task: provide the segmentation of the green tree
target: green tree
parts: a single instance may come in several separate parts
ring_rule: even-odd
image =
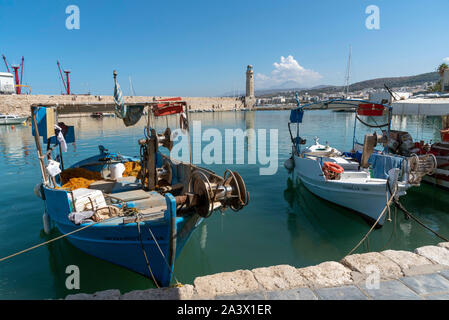
[[[432,92],[440,92],[442,90],[441,81],[436,82],[433,86],[429,86],[427,89],[427,91]]]
[[[443,63],[439,65],[436,71],[441,75],[439,76],[443,76],[445,70],[448,69],[449,69],[449,66],[445,63]]]

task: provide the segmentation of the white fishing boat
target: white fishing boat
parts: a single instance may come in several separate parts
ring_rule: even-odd
[[[352,210],[358,213],[371,222],[377,222],[377,226],[382,226],[387,215],[386,204],[393,195],[399,197],[405,195],[408,188],[418,185],[421,179],[431,167],[435,168],[431,157],[417,157],[412,160],[408,158],[389,154],[387,149],[391,118],[391,107],[360,100],[352,100],[338,99],[300,106],[298,99],[298,108],[291,112],[289,127],[291,139],[293,144],[292,157],[286,161],[285,166],[290,169],[294,169],[295,173],[307,189],[321,198]],[[317,137],[314,144],[305,148],[300,147],[307,142],[299,136],[299,127],[305,110],[322,109],[340,109],[345,106],[352,108],[357,104],[357,113],[355,118],[353,150],[349,152],[342,152],[328,145],[320,145]],[[363,144],[357,143],[355,136],[357,120],[366,125],[370,125],[359,117],[361,116],[385,116],[386,114],[388,122],[374,128],[388,127],[383,136],[375,133],[365,135]],[[297,133],[294,139],[291,129],[292,122],[297,124]],[[374,149],[379,144],[384,145],[384,152]]]
[[[26,122],[27,118],[27,117],[15,115],[10,115],[0,114],[0,125],[8,125],[19,124],[23,124]]]

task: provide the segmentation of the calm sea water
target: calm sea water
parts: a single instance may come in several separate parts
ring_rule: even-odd
[[[195,277],[214,273],[282,264],[288,264],[298,267],[313,265],[324,261],[341,259],[361,238],[370,229],[364,220],[342,208],[319,199],[306,190],[301,184],[295,184],[290,175],[283,167],[283,163],[289,156],[291,146],[287,126],[289,113],[285,111],[265,111],[261,112],[232,112],[191,114],[192,120],[201,120],[203,128],[217,128],[222,132],[227,128],[279,129],[279,153],[277,174],[269,176],[260,176],[258,165],[236,164],[207,166],[221,175],[225,168],[240,171],[251,194],[250,204],[238,213],[227,211],[223,214],[216,213],[196,230],[177,261],[174,274],[182,283],[191,283]],[[60,298],[72,293],[83,292],[89,293],[112,288],[120,289],[122,293],[153,286],[150,280],[132,272],[86,254],[75,248],[67,240],[63,239],[0,263],[0,299],[35,299]],[[40,172],[30,126],[0,126],[0,258],[60,235],[57,231],[45,236],[42,230],[43,202],[33,194],[33,188],[40,180]],[[77,142],[63,155],[66,166],[96,153],[99,143],[112,151],[138,156],[137,140],[143,136],[144,120],[131,128],[125,128],[121,121],[113,118],[96,119],[84,118],[80,119],[63,119],[67,124],[76,125]],[[358,252],[377,251],[385,248],[410,250],[423,245],[435,244],[441,241],[411,220],[405,220],[403,214],[398,212],[395,219],[379,230],[375,230]],[[352,144],[354,114],[318,111],[306,113],[301,131],[310,144],[316,135],[340,150],[349,150]],[[418,188],[411,189],[402,202],[427,225],[444,235],[449,236],[449,192],[424,184]],[[408,130],[415,139],[438,140],[441,121],[438,117],[394,117],[393,129]],[[80,268],[81,289],[75,291],[65,289],[65,270],[68,265],[76,265]],[[167,123],[171,126],[177,125],[175,117],[157,122],[157,127],[162,130]],[[250,144],[244,147],[251,149],[258,146]]]

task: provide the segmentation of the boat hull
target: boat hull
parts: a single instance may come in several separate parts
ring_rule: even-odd
[[[371,222],[376,222],[385,207],[387,200],[387,184],[376,179],[371,183],[345,183],[338,180],[326,180],[322,174],[320,166],[318,162],[314,160],[304,159],[295,156],[295,172],[301,181],[308,190],[317,196],[328,201],[352,210],[358,213]],[[378,222],[379,227],[383,225],[387,216],[385,213]],[[405,193],[404,188],[400,188],[400,195]]]
[[[142,223],[140,227],[141,231],[142,245],[139,240],[139,233],[137,229],[137,224],[133,223],[130,227],[117,229],[118,228],[107,228],[99,233],[97,229],[94,234],[80,232],[67,237],[70,243],[79,249],[86,253],[101,259],[126,268],[143,275],[151,279],[154,277],[160,286],[166,287],[170,285],[175,266],[169,261],[170,239],[167,235],[166,228],[162,226],[158,227],[153,225]],[[176,242],[179,249],[175,256],[179,254],[196,227],[184,231],[187,235],[183,238],[178,238]],[[63,234],[70,232],[66,225],[57,224],[58,230]],[[150,232],[150,229],[157,240],[158,246],[154,241]],[[145,258],[144,251],[148,260],[149,268]]]
[[[23,124],[27,121],[27,117],[21,117],[19,118],[14,118],[0,119],[0,125],[8,125],[19,124]]]
[[[428,175],[423,177],[423,181],[432,185],[435,185],[441,188],[449,190],[449,170],[444,170],[447,171],[447,174],[443,175],[444,174],[434,175]]]
[[[79,230],[90,223],[76,225],[67,218],[70,208],[67,202],[67,194],[63,191],[44,188],[46,209],[50,218],[59,231],[64,235],[78,231],[67,236],[68,241],[79,249],[88,254],[126,268],[157,281],[158,285],[164,287],[169,286],[173,276],[175,260],[194,231],[204,219],[195,214],[182,217],[176,217],[176,202],[172,196],[167,196],[167,208],[163,218],[153,221],[140,221],[140,234],[136,223],[119,224],[111,222],[97,224],[80,231]]]

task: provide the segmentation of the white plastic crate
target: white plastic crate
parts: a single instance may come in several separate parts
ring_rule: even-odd
[[[80,189],[73,190],[72,193],[73,196],[72,203],[74,210],[78,212],[91,210],[94,211],[99,208],[106,207],[107,205],[103,193],[99,190],[95,190],[84,188],[78,188]],[[93,209],[92,207],[93,204]]]

